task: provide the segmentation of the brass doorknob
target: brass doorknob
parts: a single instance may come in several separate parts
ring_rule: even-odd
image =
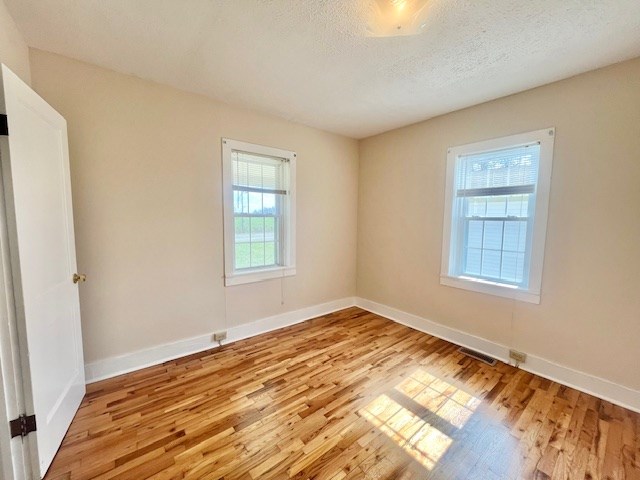
[[[73,278],[73,283],[76,284],[80,282],[85,282],[86,280],[86,276],[87,275],[83,274],[74,273]]]

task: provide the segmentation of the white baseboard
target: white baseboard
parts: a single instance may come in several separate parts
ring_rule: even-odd
[[[636,412],[640,412],[640,392],[616,383],[564,366],[528,353],[526,363],[521,365],[521,369],[578,390],[595,396]],[[361,308],[422,332],[444,339],[458,345],[467,347],[491,356],[509,364],[508,352],[509,347],[432,321],[364,298],[356,297],[355,302],[357,306]]]
[[[91,383],[158,364],[181,357],[219,346],[217,342],[213,342],[211,333],[149,348],[85,364],[86,383]],[[317,305],[265,318],[249,323],[233,327],[227,328],[227,339],[222,343],[226,344],[295,324],[356,305],[353,297],[346,298]]]
[[[409,327],[486,354],[509,364],[508,352],[509,347],[376,302],[357,297],[350,297],[264,318],[250,323],[228,328],[226,344],[295,324],[355,305]],[[212,342],[212,333],[178,341],[86,364],[85,371],[87,384],[158,364],[184,356],[217,347],[217,342]],[[634,411],[640,412],[640,392],[598,377],[564,366],[528,353],[526,364],[519,366],[524,370],[606,400]]]

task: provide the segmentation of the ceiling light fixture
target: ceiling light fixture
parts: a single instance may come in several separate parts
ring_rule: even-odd
[[[413,35],[420,34],[425,25],[425,17],[428,9],[427,6],[428,0],[372,0],[372,18],[368,30],[371,36],[378,36],[380,37]]]

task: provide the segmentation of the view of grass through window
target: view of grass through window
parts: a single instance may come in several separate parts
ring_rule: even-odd
[[[265,266],[277,265],[278,255],[277,256],[276,228],[277,218],[273,216],[243,216],[235,218],[235,237],[236,241],[235,250],[235,263],[237,269]]]

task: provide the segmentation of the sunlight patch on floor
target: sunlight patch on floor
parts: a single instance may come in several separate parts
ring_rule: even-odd
[[[454,439],[444,431],[461,430],[479,405],[480,400],[447,382],[420,369],[394,387],[394,392],[380,395],[359,412],[362,416],[384,433],[425,468],[431,470],[451,445]],[[392,397],[402,394],[401,400],[396,401]]]

